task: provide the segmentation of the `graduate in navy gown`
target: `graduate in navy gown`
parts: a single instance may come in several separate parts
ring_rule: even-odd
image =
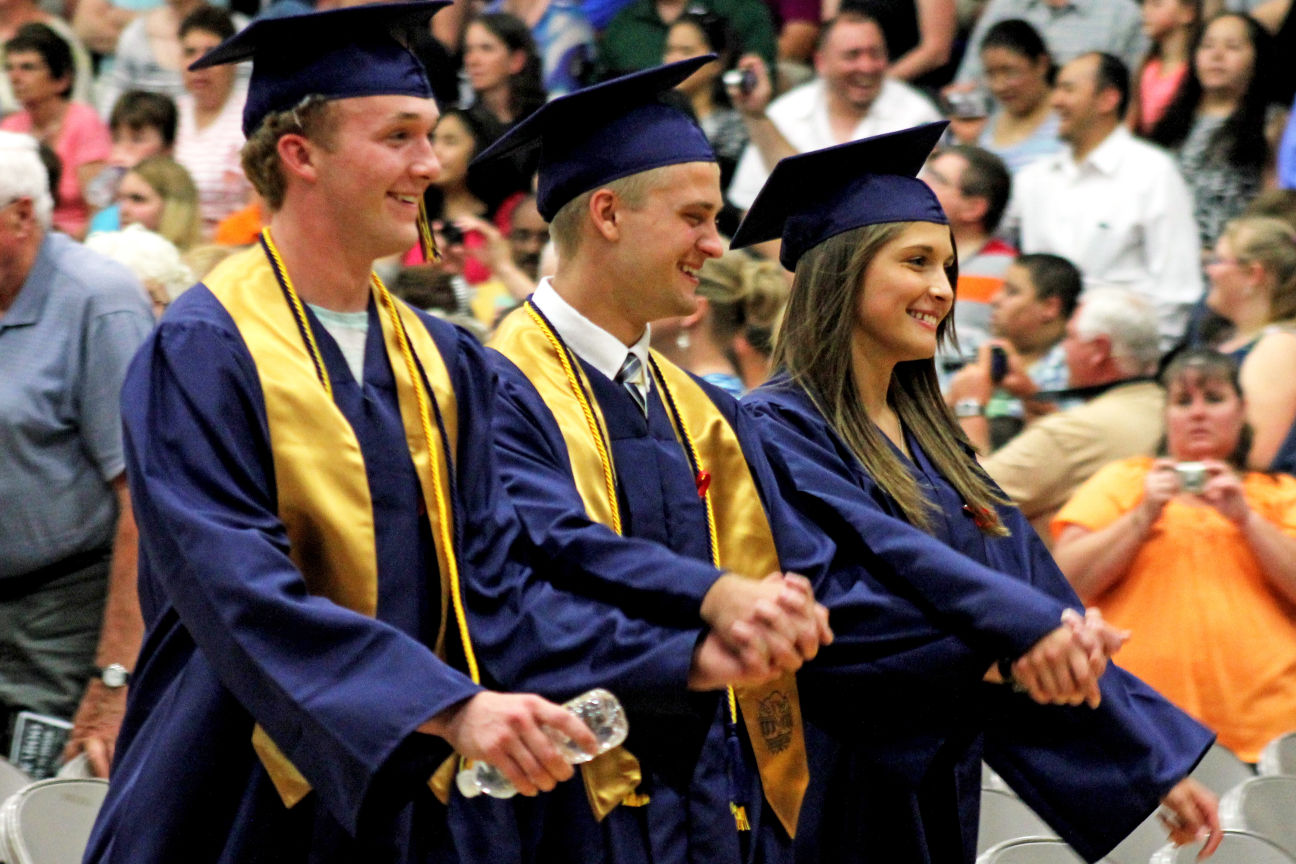
[[[957,587],[988,568],[1016,581],[1021,592],[1043,592],[1078,615],[1081,605],[1028,524],[984,475],[939,395],[932,358],[950,323],[957,263],[946,217],[929,189],[914,177],[944,127],[936,124],[786,159],[776,168],[734,238],[734,247],[780,238],[782,263],[797,274],[773,354],[779,374],[743,402],[743,424],[754,426],[781,495],[835,548],[831,580],[815,582],[824,603],[835,609],[834,592],[887,591],[908,599],[973,648],[980,642],[968,610],[992,611]],[[920,667],[909,697],[876,699],[877,691],[851,693],[831,664],[850,637],[852,626],[834,618],[838,643],[800,673],[807,726],[830,736],[833,756],[814,830],[797,836],[808,861],[832,853],[836,860],[938,862],[974,859],[982,755],[1088,861],[1101,857],[1163,802],[1170,814],[1172,840],[1182,844],[1209,833],[1208,853],[1219,841],[1216,801],[1187,776],[1208,747],[1213,736],[1136,679],[1111,664],[1085,705],[1046,706],[1050,677],[1031,655],[1006,654],[987,680],[1007,678],[1015,687],[979,683],[943,660],[959,653],[934,649],[927,687]]]
[[[88,862],[503,861],[520,855],[503,807],[446,795],[450,752],[496,764],[525,796],[549,789],[573,773],[543,730],[549,726],[591,751],[596,745],[586,726],[539,696],[489,692],[492,676],[476,664],[467,605],[494,603],[512,617],[516,651],[537,659],[509,667],[510,675],[543,682],[548,667],[565,670],[551,688],[563,697],[598,682],[634,696],[657,675],[698,687],[720,686],[697,670],[710,642],[695,628],[653,626],[588,600],[562,597],[528,576],[531,548],[500,488],[489,442],[494,382],[480,349],[464,333],[396,302],[371,272],[372,261],[415,243],[417,202],[438,168],[428,140],[437,116],[422,69],[392,33],[401,24],[425,25],[437,3],[361,7],[255,24],[204,59],[205,64],[255,58],[247,112],[250,172],[273,214],[259,245],[231,258],[175,303],[131,365],[123,396],[128,471],[141,537],[139,596],[148,632],[133,677],[110,787],[87,851]],[[496,624],[484,641],[500,643],[505,625]]]

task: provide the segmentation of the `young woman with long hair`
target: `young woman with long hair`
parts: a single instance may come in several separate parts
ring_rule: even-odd
[[[732,241],[735,247],[781,238],[781,260],[796,276],[774,349],[775,376],[741,403],[771,464],[781,498],[802,513],[837,551],[838,589],[849,585],[850,574],[918,602],[972,646],[986,638],[994,614],[1025,622],[1019,612],[995,602],[992,615],[968,618],[958,602],[967,580],[991,570],[1010,583],[1025,609],[1040,591],[1064,605],[1074,621],[1083,607],[1027,522],[979,468],[954,418],[941,400],[933,357],[948,332],[958,268],[951,232],[933,192],[914,176],[945,126],[934,124],[785,159],[776,168]],[[1182,844],[1209,832],[1218,843],[1216,804],[1211,794],[1187,778],[1211,736],[1131,675],[1109,665],[1100,681],[1102,699],[1071,707],[1039,705],[1007,687],[984,685],[978,676],[960,686],[943,659],[933,654],[928,664],[907,670],[950,689],[935,718],[896,730],[886,749],[877,745],[886,712],[902,712],[910,706],[854,700],[839,688],[827,710],[868,726],[868,734],[839,733],[839,770],[826,779],[825,798],[844,815],[826,822],[817,840],[838,849],[866,848],[890,861],[972,861],[975,846],[978,775],[983,758],[1086,859],[1102,857],[1162,802],[1177,814],[1171,837]],[[998,667],[1036,696],[1030,663],[1005,657]],[[882,807],[890,824],[882,831],[863,815]],[[891,755],[912,752],[920,739],[930,750],[928,760]],[[802,698],[809,719],[822,708]],[[891,779],[883,801],[878,776]],[[834,625],[840,641],[851,628]]]

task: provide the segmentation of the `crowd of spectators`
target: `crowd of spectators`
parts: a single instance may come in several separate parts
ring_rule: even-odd
[[[534,157],[514,157],[481,170],[471,159],[552,98],[609,76],[710,52],[718,57],[676,88],[718,153],[726,205],[719,227],[730,234],[777,162],[787,156],[947,118],[946,140],[923,173],[948,215],[960,258],[954,340],[936,358],[946,397],[990,473],[1048,538],[1051,519],[1064,547],[1117,516],[1097,506],[1087,482],[1115,459],[1132,487],[1166,473],[1155,457],[1172,410],[1154,376],[1172,348],[1210,346],[1232,356],[1241,371],[1231,380],[1248,432],[1238,471],[1296,471],[1296,203],[1274,189],[1296,187],[1296,66],[1278,61],[1296,49],[1296,3],[1275,0],[991,0],[972,13],[952,0],[887,3],[845,0],[459,0],[410,42],[417,52],[459,58],[459,80],[432,82],[443,102],[433,144],[442,172],[424,196],[440,255],[428,261],[417,248],[380,265],[380,273],[409,299],[463,321],[482,334],[552,271],[554,251],[533,196]],[[243,174],[245,69],[230,65],[190,71],[188,65],[256,17],[307,12],[305,0],[202,2],[198,0],[8,0],[0,5],[0,128],[37,139],[52,183],[50,229],[99,252],[48,245],[40,213],[25,214],[31,248],[81,268],[105,255],[127,262],[156,312],[233,248],[255,242],[268,213]],[[771,337],[789,284],[776,243],[727,254],[703,267],[698,313],[657,327],[653,345],[726,389],[742,394],[767,376]],[[118,456],[90,429],[103,456],[75,471],[98,489],[101,517],[124,502]],[[91,553],[101,582],[112,558],[113,518],[103,516],[94,536],[59,551],[64,558]],[[14,268],[10,246],[0,246],[0,279],[14,297],[33,266]],[[1288,589],[1239,572],[1289,616],[1296,615]],[[1116,566],[1081,579],[1098,598],[1117,590]],[[0,574],[37,572],[57,562],[3,559]],[[1232,487],[1219,531],[1240,530]],[[16,308],[0,305],[0,356]],[[34,703],[66,716],[74,703],[65,686],[59,702]],[[16,398],[42,398],[16,380],[0,386]],[[1147,506],[1137,511],[1149,523],[1178,511]],[[1270,497],[1296,496],[1285,480],[1263,488]],[[109,267],[117,287],[129,280],[124,271]]]

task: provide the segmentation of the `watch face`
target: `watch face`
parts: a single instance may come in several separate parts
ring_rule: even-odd
[[[125,686],[129,677],[126,668],[119,664],[111,664],[103,669],[101,673],[101,679],[104,685],[110,688],[119,688]]]

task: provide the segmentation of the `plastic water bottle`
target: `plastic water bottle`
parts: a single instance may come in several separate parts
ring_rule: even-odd
[[[580,764],[591,760],[596,756],[621,744],[628,734],[628,722],[619,700],[610,692],[600,687],[586,692],[565,703],[563,707],[586,724],[597,740],[599,749],[595,754],[586,753],[571,739],[548,726],[544,730],[554,742],[562,756],[571,764]],[[489,763],[477,761],[468,763],[456,776],[456,783],[462,795],[470,798],[483,794],[500,799],[513,797],[518,792],[504,774]]]

